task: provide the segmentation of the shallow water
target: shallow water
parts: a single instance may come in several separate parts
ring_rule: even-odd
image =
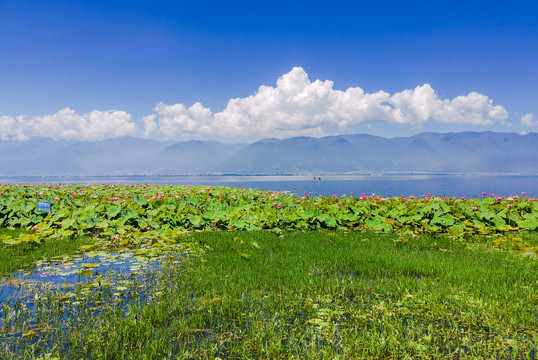
[[[16,271],[11,276],[0,281],[0,332],[3,332],[0,341],[15,340],[10,346],[21,346],[26,333],[33,330],[42,331],[46,341],[51,336],[46,334],[46,326],[39,322],[44,315],[56,321],[56,330],[60,327],[67,332],[69,327],[78,326],[78,322],[86,316],[96,316],[105,309],[117,307],[125,311],[128,304],[135,302],[148,303],[159,289],[155,289],[156,280],[165,265],[169,268],[182,266],[182,254],[167,253],[159,254],[150,249],[137,249],[110,253],[99,251],[71,257],[59,257],[49,261],[39,262],[33,271]],[[33,343],[42,337],[37,335],[28,340]],[[77,314],[86,314],[78,317]]]
[[[459,197],[463,196],[470,197],[478,196],[485,192],[503,196],[519,195],[524,192],[533,197],[538,196],[538,175],[434,175],[430,174],[414,175],[399,175],[328,175],[314,176],[310,175],[270,176],[132,176],[57,177],[49,176],[0,177],[0,183],[51,183],[74,184],[96,183],[101,184],[142,184],[228,186],[279,191],[301,191],[323,196],[366,193],[386,196],[413,195],[417,196],[429,193],[436,195],[442,195]]]
[[[9,279],[5,279],[0,282],[0,297],[12,296],[14,292],[24,291],[24,284],[47,283],[60,287],[67,288],[77,284],[92,281],[101,275],[116,273],[127,277],[158,268],[164,259],[170,255],[158,255],[150,250],[142,250],[125,250],[120,252],[108,253],[103,251],[95,252],[89,252],[83,255],[59,257],[51,260],[38,262],[32,272],[18,271],[13,273]]]

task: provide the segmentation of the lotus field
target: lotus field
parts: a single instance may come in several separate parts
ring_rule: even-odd
[[[422,359],[537,359],[538,351],[538,200],[523,193],[506,197],[483,193],[469,199],[426,195],[385,197],[373,194],[318,196],[303,192],[281,192],[213,186],[16,184],[0,184],[0,359],[342,359],[353,358],[376,359]]]
[[[39,242],[52,238],[92,236],[134,245],[145,239],[160,241],[172,240],[182,233],[192,230],[267,230],[282,231],[331,229],[370,230],[388,233],[393,232],[404,234],[448,234],[456,236],[467,234],[493,234],[519,230],[532,231],[538,229],[538,201],[525,195],[501,198],[483,193],[481,198],[472,199],[423,196],[419,197],[410,196],[384,198],[380,196],[362,194],[358,197],[349,196],[311,197],[306,194],[251,190],[219,187],[134,185],[4,185],[0,186],[0,227],[26,228],[34,230],[31,234],[15,239],[3,239],[6,244],[15,245],[27,241]],[[38,213],[35,208],[39,200],[50,202],[53,210],[49,213]]]

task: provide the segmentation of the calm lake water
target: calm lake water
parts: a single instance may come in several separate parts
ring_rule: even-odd
[[[529,197],[538,197],[538,176],[526,176],[508,175],[504,176],[446,175],[372,175],[350,176],[322,176],[320,181],[312,176],[114,176],[92,177],[40,177],[36,176],[14,177],[0,177],[0,183],[53,183],[74,184],[97,183],[112,184],[116,183],[131,184],[152,184],[226,186],[281,191],[307,192],[316,195],[358,195],[362,193],[386,196],[413,195],[417,196],[429,193],[433,195],[442,195],[459,197],[464,196],[468,197],[481,196],[482,192],[502,196],[519,195],[525,191]]]

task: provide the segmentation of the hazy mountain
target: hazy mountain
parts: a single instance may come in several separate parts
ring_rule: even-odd
[[[266,139],[247,146],[233,154],[220,168],[224,172],[263,173],[295,173],[396,172],[412,171],[417,172],[513,172],[538,173],[538,133],[532,133],[524,136],[512,133],[476,132],[442,134],[438,133],[422,133],[412,137],[386,138],[368,135],[353,135],[331,136],[317,139],[301,137],[281,140]]]
[[[46,138],[33,138],[26,142],[0,140],[0,175],[121,175],[144,174],[272,174],[293,173],[306,174],[384,172],[503,172],[538,173],[538,133],[523,135],[513,133],[477,132],[456,133],[423,133],[410,137],[385,138],[371,135],[352,135],[330,136],[321,138],[299,137],[284,139],[266,139],[250,144],[226,144],[214,141],[189,141],[183,142],[159,141],[128,137],[124,137],[92,142],[57,141]]]

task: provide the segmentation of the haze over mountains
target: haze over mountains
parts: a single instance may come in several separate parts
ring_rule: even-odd
[[[54,140],[47,138],[33,138],[28,141],[0,140],[0,176],[62,175],[85,176],[171,174],[194,175],[213,174],[343,174],[398,172],[469,173],[509,173],[538,174],[538,133],[523,135],[512,133],[480,132],[463,132],[458,133],[422,133],[409,137],[386,138],[364,134],[331,136],[319,138],[299,137],[284,139],[266,139],[250,144],[227,144],[214,141],[187,141],[183,142],[159,141],[128,137],[124,137],[92,142]]]

